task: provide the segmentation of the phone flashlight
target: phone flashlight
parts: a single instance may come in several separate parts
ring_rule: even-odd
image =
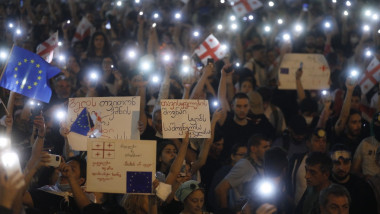
[[[181,13],[177,12],[175,15],[175,19],[178,19],[176,20],[181,19]]]
[[[273,183],[266,180],[264,180],[260,182],[258,186],[258,192],[261,197],[266,198],[272,197],[275,191],[275,188]]]
[[[4,150],[5,149],[9,149],[11,147],[11,143],[9,138],[4,137],[0,137],[0,151]]]
[[[64,120],[66,116],[66,112],[63,110],[58,110],[55,114],[56,119],[59,121],[63,121]]]
[[[232,23],[234,24],[231,24],[231,28],[232,30],[236,30],[238,27],[236,23]]]
[[[136,52],[133,50],[129,50],[128,52],[128,56],[131,60],[132,59],[136,58]]]
[[[215,100],[214,102],[213,100],[213,105],[214,107],[218,107],[219,106],[219,102]]]
[[[366,14],[364,15],[368,17],[372,15],[372,14],[371,10],[366,10],[364,14]]]
[[[363,31],[366,32],[368,32],[370,29],[369,25],[364,25],[363,27]]]
[[[106,29],[109,30],[111,29],[111,23],[108,21],[105,26]]]
[[[346,6],[350,7],[352,5],[350,1],[346,1]]]
[[[60,41],[56,44],[58,44],[58,46],[62,46],[64,44]]]
[[[222,24],[218,24],[217,27],[218,30],[222,30],[223,29],[223,25]]]
[[[99,78],[98,74],[96,73],[98,72],[93,71],[89,74],[90,80],[95,81],[97,81]]]
[[[170,62],[171,58],[171,55],[170,54],[166,54],[163,56],[163,60],[166,62]]]
[[[296,32],[302,32],[303,30],[303,28],[301,24],[296,24],[295,29]]]
[[[143,11],[140,11],[139,14],[141,16],[143,16],[144,12],[143,14]]]
[[[271,27],[267,25],[267,26],[264,27],[264,31],[268,33],[269,32],[271,31]]]
[[[186,55],[183,55],[182,58],[182,60],[188,60],[190,58]]]
[[[331,27],[331,23],[327,21],[324,23],[324,27],[327,29],[329,29]]]
[[[6,172],[6,175],[9,176],[15,172],[16,171],[17,171],[21,172],[21,168],[18,155],[15,151],[11,150],[7,150],[1,153],[1,161],[4,168]]]
[[[369,58],[369,56],[370,58],[373,54],[371,50],[366,50],[365,52],[365,56]]]
[[[269,1],[268,4],[269,7],[273,7],[275,5],[273,1]]]
[[[157,25],[158,24],[154,23],[152,24],[152,28],[155,28]]]
[[[9,28],[13,28],[14,27],[13,23],[9,23],[8,26]]]
[[[193,34],[194,37],[199,37],[199,35],[200,35],[198,31],[194,31]]]
[[[5,60],[6,59],[8,55],[6,51],[5,50],[1,50],[0,53],[0,58],[1,60]]]
[[[119,7],[122,6],[122,1],[117,1],[116,5]]]
[[[135,0],[135,3],[138,4],[140,3],[140,0]]]
[[[69,24],[72,22],[69,20],[67,20],[66,23]]]
[[[230,16],[230,21],[235,21],[236,19],[237,18],[233,15]]]
[[[58,60],[61,62],[65,62],[66,58],[65,55],[61,55],[63,54],[59,55]]]
[[[17,28],[16,30],[16,34],[19,35],[21,35],[22,32],[20,28]]]
[[[253,15],[249,15],[248,18],[249,20],[253,20],[254,18],[254,16]]]
[[[159,14],[158,13],[154,13],[153,17],[154,19],[158,19],[159,18]]]
[[[279,18],[277,21],[278,24],[281,25],[283,24],[283,19]]]
[[[190,69],[190,67],[188,66],[183,66],[182,68],[182,72],[185,74],[189,73]]]
[[[290,41],[290,35],[288,33],[285,33],[285,35],[284,33],[282,37],[284,41]]]
[[[332,3],[335,3],[333,4],[337,3],[337,0],[332,0]]]
[[[156,75],[152,76],[151,82],[152,81],[154,83],[158,83],[159,81],[159,77]]]
[[[347,10],[346,9],[343,13],[344,16],[348,16],[349,14]]]

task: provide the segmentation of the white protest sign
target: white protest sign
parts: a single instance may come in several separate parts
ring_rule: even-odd
[[[162,129],[164,138],[184,138],[188,130],[189,132],[189,138],[210,138],[211,136],[210,114],[209,109],[209,105],[207,100],[182,100],[169,99],[165,100],[161,100]]]
[[[87,172],[86,191],[91,192],[118,193],[149,194],[153,192],[152,187],[152,183],[155,178],[156,160],[156,141],[124,140],[88,138],[87,147],[88,145],[87,162]]]
[[[328,85],[330,74],[330,69],[327,62],[325,58],[322,54],[286,54],[283,59],[280,65],[279,72],[279,89],[288,90],[296,89],[296,71],[300,68],[300,64],[302,64],[303,74],[301,80],[304,90],[317,90],[329,88],[329,83]]]
[[[138,128],[140,97],[132,96],[134,97],[95,97],[73,98],[69,98],[68,111],[68,120],[67,122],[70,127],[84,108],[87,108],[88,114],[88,120],[92,122],[93,126],[87,135],[95,134],[97,138],[116,139],[140,139],[140,134]],[[73,150],[82,151],[87,151],[87,137],[71,131],[68,136],[69,144]]]

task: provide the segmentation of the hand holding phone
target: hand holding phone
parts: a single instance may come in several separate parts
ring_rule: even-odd
[[[61,156],[53,154],[49,154],[50,158],[50,160],[47,164],[48,166],[52,166],[56,168],[60,165],[61,161]]]

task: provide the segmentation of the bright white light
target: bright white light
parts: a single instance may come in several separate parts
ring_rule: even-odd
[[[218,24],[217,27],[218,30],[222,30],[223,29],[223,25],[222,24]]]
[[[240,67],[240,63],[236,63],[235,65],[236,67]]]
[[[253,20],[254,18],[254,16],[253,15],[249,15],[248,18],[249,20]]]
[[[184,66],[182,69],[183,73],[188,73],[190,70],[191,69],[187,66]]]
[[[182,60],[188,60],[190,58],[186,55],[183,55],[182,58]]]
[[[180,13],[176,13],[175,16],[176,19],[180,19],[181,18],[181,14]]]
[[[366,57],[371,57],[372,55],[372,51],[371,50],[367,50],[365,53]]]
[[[111,65],[111,68],[114,68],[114,65]]]
[[[68,19],[66,23],[69,24],[72,22],[69,20]]]
[[[247,17],[244,16],[243,19],[243,21],[247,21]]]
[[[143,11],[140,11],[139,14],[141,16],[144,14]]]
[[[120,6],[122,5],[122,1],[117,1],[117,6],[121,7]]]
[[[273,7],[274,6],[274,2],[273,1],[269,1],[268,3],[269,7]]]
[[[359,71],[353,70],[350,72],[350,76],[353,77],[357,77],[359,73],[357,72]]]
[[[171,56],[169,54],[165,54],[163,59],[165,60],[163,61],[169,62],[171,60]]]
[[[348,16],[349,15],[348,11],[344,10],[346,11],[343,12],[344,16]]]
[[[62,46],[63,44],[60,40],[58,43],[58,46]]]
[[[230,16],[230,21],[235,21],[236,19],[237,18],[233,15]]]
[[[221,46],[222,50],[227,50],[228,48],[229,47],[225,44],[222,44]]]
[[[220,104],[219,103],[218,101],[213,101],[213,106],[216,107]]]
[[[63,55],[59,55],[58,59],[60,60],[58,61],[64,62],[66,59],[67,58]]]
[[[4,137],[0,137],[0,150],[2,150],[6,148],[9,148],[10,146],[10,141],[9,139]]]
[[[159,81],[159,77],[156,75],[152,77],[152,81],[155,83],[158,83]]]
[[[350,7],[351,6],[351,2],[350,1],[346,1],[346,6]]]
[[[141,68],[142,66],[142,70],[146,71],[150,69],[150,64],[148,63],[142,63]]]
[[[363,27],[363,31],[368,32],[370,29],[369,25],[364,25]]]
[[[136,52],[133,50],[129,50],[128,53],[128,57],[132,59],[134,59],[136,56]]]
[[[98,80],[98,74],[95,72],[91,72],[90,75],[90,79],[94,80]]]
[[[9,23],[8,27],[9,25],[9,28],[13,28],[14,27],[13,23]]]
[[[278,24],[281,25],[283,24],[283,19],[279,18],[277,21]]]
[[[157,13],[156,12],[153,16],[153,18],[157,19],[158,17],[159,19],[159,14]]]
[[[193,34],[194,37],[198,37],[200,35],[198,31],[194,31]]]
[[[137,4],[140,3],[140,0],[135,0],[136,5]]]
[[[323,90],[322,93],[322,95],[326,96],[327,95],[327,91],[325,90]]]
[[[105,26],[106,29],[109,30],[111,29],[111,25],[108,21],[107,24]]]
[[[225,0],[220,0],[220,3],[223,4],[225,3]]]
[[[265,26],[264,29],[265,32],[270,32],[271,30],[270,26]]]
[[[380,29],[376,32],[378,32],[379,35],[380,33]]]
[[[284,35],[282,36],[284,41],[289,41],[290,39],[290,35],[288,33],[284,33],[286,34],[282,34]]]
[[[19,35],[21,34],[21,30],[19,28],[16,30],[16,34]]]
[[[331,27],[331,23],[329,22],[325,22],[324,27],[326,28],[330,28]]]
[[[238,24],[234,23],[231,25],[231,28],[232,30],[236,30],[238,26],[236,25]]]
[[[373,15],[372,14],[371,10],[366,10],[365,12],[365,16],[369,17],[369,16]]]
[[[155,28],[157,24],[155,23],[153,23],[152,26],[152,28]]]
[[[14,151],[11,151],[3,153],[1,159],[5,168],[13,168],[17,166],[18,163],[19,165],[19,159],[17,153],[13,152]]]
[[[337,3],[337,0],[332,0],[332,3]]]
[[[2,50],[1,52],[0,50],[0,58],[3,60],[7,58],[8,53],[6,51]]]
[[[62,110],[59,110],[56,114],[56,118],[60,121],[62,121],[64,118],[65,120],[66,112]]]
[[[373,20],[376,21],[379,19],[379,15],[377,14],[373,14],[372,17]]]
[[[300,24],[297,24],[295,27],[295,31],[298,32],[302,32],[303,28]]]
[[[32,100],[28,103],[32,106],[36,105],[34,104],[36,103]]]
[[[273,184],[267,181],[263,181],[260,185],[259,188],[259,192],[260,192],[262,196],[266,197],[272,195],[274,192],[274,188]]]

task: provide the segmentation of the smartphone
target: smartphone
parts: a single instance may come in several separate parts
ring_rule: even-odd
[[[34,104],[31,109],[31,121],[33,122],[36,116],[40,115],[43,108],[43,107],[42,103],[41,103],[38,102]]]
[[[208,58],[207,61],[207,65],[210,64],[214,64],[214,59],[212,58]]]
[[[180,175],[181,177],[185,177],[186,175],[186,160],[184,160],[182,166],[181,165]]]
[[[306,3],[304,3],[303,6],[303,11],[306,11],[304,12],[308,11],[308,9],[309,5]]]
[[[194,54],[192,57],[192,58],[194,61],[196,65],[196,67],[203,67],[204,65],[201,60],[197,54]]]
[[[49,154],[50,158],[50,161],[48,162],[48,166],[52,166],[56,168],[60,165],[61,161],[61,156],[53,154]]]
[[[302,70],[303,68],[303,62],[300,62],[300,64],[299,69]]]

